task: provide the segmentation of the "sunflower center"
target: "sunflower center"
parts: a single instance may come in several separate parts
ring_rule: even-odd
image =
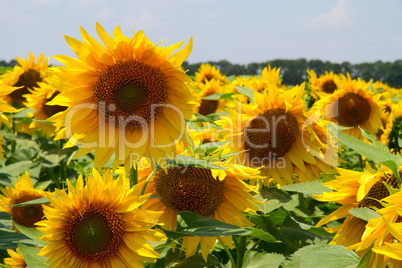
[[[292,114],[281,108],[274,108],[263,113],[251,120],[244,130],[244,135],[245,139],[244,146],[247,151],[246,153],[248,164],[252,166],[256,166],[267,165],[269,161],[283,156],[290,151],[297,137],[299,130],[297,119]]]
[[[217,100],[202,100],[199,109],[199,114],[204,115],[204,116],[210,114],[215,113],[218,107],[219,103],[219,101]]]
[[[12,86],[17,87],[22,87],[10,93],[11,98],[15,101],[21,103],[26,100],[25,99],[22,95],[30,93],[28,89],[33,89],[33,88],[38,86],[37,82],[42,82],[42,79],[39,72],[33,69],[29,69],[23,73],[19,78],[17,82]]]
[[[41,220],[44,215],[42,205],[38,204],[39,205],[30,205],[17,207],[13,207],[11,213],[11,217],[13,221],[22,226],[30,228],[34,228],[35,227],[35,223]],[[22,197],[14,202],[16,203],[14,204],[19,204],[40,198],[42,197],[42,196],[34,194],[26,194],[28,195]]]
[[[384,178],[383,176],[377,183],[376,183],[372,186],[365,198],[359,202],[359,207],[369,207],[367,208],[375,207],[379,209],[384,207],[376,200],[380,200],[388,196],[389,196],[389,192],[387,188],[384,184],[384,183],[393,188],[399,188],[397,179],[394,175],[390,175]],[[402,175],[402,173],[399,174]]]
[[[220,181],[212,176],[211,170],[203,168],[189,167],[176,167],[168,168],[168,173],[166,173],[162,170],[159,170],[154,177],[154,183],[156,192],[161,198],[161,202],[167,207],[176,213],[183,211],[189,211],[201,216],[207,217],[213,214],[220,204],[222,203],[224,195],[224,187],[225,181]]]
[[[54,99],[60,92],[55,92],[49,99],[45,99],[44,101],[43,108],[42,108],[45,114],[49,117],[50,117],[56,114],[57,113],[64,111],[68,107],[56,105],[47,105],[46,103]]]
[[[338,114],[337,119],[339,124],[343,126],[352,127],[357,126],[365,122],[369,117],[371,109],[370,105],[366,99],[359,95],[354,93],[346,93],[343,97],[339,98],[338,103]]]
[[[119,62],[105,69],[100,75],[94,87],[95,91],[94,96],[97,103],[98,103],[101,116],[106,120],[119,126],[126,127],[133,129],[139,127],[145,123],[149,124],[151,120],[155,119],[161,110],[160,104],[166,104],[167,85],[166,80],[161,70],[157,68],[135,60],[129,60],[124,62]]]
[[[336,89],[337,91],[337,86],[333,80],[328,80],[323,83],[322,88],[325,93],[333,93]]]
[[[102,263],[117,253],[123,241],[124,230],[123,226],[123,222],[119,214],[107,208],[99,209],[94,208],[85,211],[73,217],[66,227],[66,239],[68,244],[76,256],[82,259],[96,261],[94,262]]]

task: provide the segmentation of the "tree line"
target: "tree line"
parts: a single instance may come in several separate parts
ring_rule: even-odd
[[[333,63],[328,61],[314,60],[307,60],[302,58],[294,60],[279,59],[257,63],[255,62],[247,64],[233,64],[226,60],[214,61],[207,62],[220,69],[223,74],[228,76],[233,75],[258,75],[263,69],[269,65],[273,68],[280,68],[283,80],[282,83],[288,85],[294,85],[302,83],[308,79],[308,75],[306,70],[314,70],[319,76],[325,73],[325,71],[332,71],[335,73],[350,73],[352,78],[360,78],[367,81],[371,79],[375,81],[381,81],[392,87],[402,88],[402,60],[397,60],[393,62],[386,62],[378,61],[371,63],[366,63],[352,64],[346,61],[341,63]],[[183,68],[188,71],[188,75],[194,75],[197,71],[202,63],[193,63],[183,62]]]
[[[370,79],[382,81],[392,87],[402,88],[402,60],[397,60],[393,62],[387,62],[377,61],[373,63],[366,63],[352,64],[346,61],[341,63],[332,63],[328,61],[314,60],[307,60],[303,58],[294,60],[279,59],[257,63],[255,62],[247,64],[233,64],[226,60],[214,61],[207,62],[220,69],[221,73],[227,76],[234,75],[258,75],[263,69],[269,65],[273,68],[281,68],[282,83],[288,85],[295,85],[306,81],[308,76],[306,70],[310,69],[315,71],[319,77],[327,71],[332,71],[335,73],[350,73],[352,78],[360,78],[368,81]],[[186,60],[183,64],[183,68],[188,71],[188,75],[194,75],[198,70],[202,63],[188,63]],[[8,62],[1,60],[0,67],[14,67],[17,63],[16,59]]]

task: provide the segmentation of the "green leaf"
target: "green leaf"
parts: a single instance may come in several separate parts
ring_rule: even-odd
[[[290,195],[283,190],[276,188],[264,188],[260,190],[260,193],[263,198],[268,199],[270,200],[275,199],[283,203],[286,203],[290,201],[291,199]]]
[[[363,207],[361,208],[354,208],[349,210],[349,213],[353,215],[355,217],[360,219],[364,221],[368,221],[375,218],[381,217],[381,215],[370,208]]]
[[[270,243],[274,243],[278,242],[272,235],[262,230],[250,227],[244,227],[244,229],[251,231],[251,233],[246,235],[255,238],[259,238],[257,239],[262,240]]]
[[[47,258],[46,257],[37,255],[39,253],[40,249],[34,248],[32,248],[18,242],[18,246],[25,261],[28,268],[30,267],[33,268],[44,268],[49,266],[49,264],[45,263],[45,262]]]
[[[247,250],[244,256],[242,268],[278,268],[285,258],[283,255],[275,253],[259,253],[255,251]]]
[[[361,259],[351,250],[347,250],[344,246],[334,245],[325,245],[312,248],[304,254],[300,264],[300,268],[306,268],[323,267],[330,268],[349,267],[347,268],[357,267]]]
[[[207,123],[213,124],[216,127],[220,129],[222,128],[219,126],[212,120],[208,117],[197,113],[194,113],[195,119],[196,119],[195,121],[191,120],[189,122]]]
[[[214,219],[203,217],[188,211],[183,211],[178,214],[178,223],[176,231],[168,231],[166,232],[169,237],[195,236],[208,237],[219,237],[233,235],[247,235],[252,232],[244,229],[234,225],[219,221]]]
[[[384,165],[391,169],[397,178],[400,185],[401,180],[399,173],[399,167],[402,161],[401,157],[393,154],[386,148],[386,149],[382,146],[378,145],[379,147],[368,144],[360,140],[350,136],[344,133],[339,131],[334,125],[330,124],[328,127],[339,140],[343,143],[357,152],[361,155],[366,157],[376,162]],[[372,135],[365,133],[366,136]]]
[[[18,246],[17,245],[16,241],[19,241],[25,244],[35,246],[42,246],[42,244],[37,243],[31,239],[29,239],[26,235],[8,229],[2,228],[0,228],[0,249],[14,249]]]
[[[30,169],[36,166],[38,164],[31,162],[33,161],[20,161],[22,162],[18,162],[2,167],[2,173],[9,174],[14,177],[15,177],[24,173],[25,173],[25,171]]]
[[[233,100],[232,95],[236,94],[234,93],[218,93],[210,95],[209,95],[202,98],[204,100]]]
[[[310,181],[306,182],[295,184],[281,186],[282,191],[283,190],[302,193],[310,195],[317,194],[321,194],[325,192],[332,192],[333,190],[323,185],[321,182],[317,181]]]
[[[45,245],[49,243],[44,241],[42,240],[38,238],[44,235],[44,234],[34,228],[30,228],[23,226],[20,225],[13,221],[12,221],[14,226],[23,234],[30,238],[38,244]]]
[[[47,197],[42,197],[44,198],[40,198],[28,201],[21,203],[19,203],[14,205],[10,205],[10,207],[17,207],[31,205],[45,204],[49,204],[50,202]]]
[[[196,254],[188,258],[185,258],[185,254],[179,250],[176,250],[174,253],[171,248],[167,253],[165,257],[165,258],[158,260],[158,265],[160,261],[164,261],[160,265],[155,267],[169,267],[192,268],[198,268],[211,267],[220,263],[220,261],[214,256],[210,254],[207,257],[207,262],[205,262],[201,254]]]
[[[389,148],[384,144],[379,141],[378,141],[376,137],[366,130],[359,127],[363,136],[367,139],[376,147],[380,148],[384,150],[389,151]]]
[[[236,89],[238,93],[242,94],[248,97],[251,103],[252,101],[255,105],[256,103],[254,99],[254,95],[255,91],[251,89],[241,86],[235,86]]]
[[[13,118],[23,118],[28,116],[28,113],[33,113],[36,111],[29,108],[26,108],[24,109],[19,112],[15,113],[10,116]]]
[[[218,166],[208,161],[200,159],[195,158],[190,156],[184,155],[177,155],[178,164],[180,165],[198,167],[198,168],[217,169],[227,169],[227,167]]]

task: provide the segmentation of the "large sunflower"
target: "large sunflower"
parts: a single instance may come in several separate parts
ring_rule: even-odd
[[[368,131],[373,134],[377,134],[382,129],[381,115],[380,94],[375,95],[367,88],[370,84],[359,79],[353,81],[348,73],[347,78],[341,74],[341,78],[338,90],[314,103],[311,109],[314,111],[320,110],[324,118],[332,121],[345,128],[341,131],[351,136],[358,138],[362,138],[361,131],[359,127]]]
[[[332,213],[326,216],[319,221],[316,226],[321,226],[335,220],[341,219],[346,217],[342,224],[334,228],[326,228],[331,232],[337,232],[330,244],[348,246],[352,249],[357,250],[357,254],[361,257],[365,255],[369,247],[358,247],[363,240],[364,235],[368,227],[368,223],[351,215],[349,211],[354,208],[363,207],[378,209],[383,208],[382,203],[377,201],[391,195],[386,185],[394,188],[398,188],[398,183],[396,178],[391,171],[381,171],[372,173],[368,172],[359,172],[338,168],[339,175],[333,180],[323,184],[336,191],[333,192],[326,192],[320,195],[315,196],[319,201],[336,202],[343,205]],[[378,256],[373,253],[370,259],[370,263],[379,262]]]
[[[100,24],[96,23],[96,29],[106,48],[93,38],[81,27],[81,33],[84,43],[70,37],[65,38],[79,59],[56,55],[55,58],[66,65],[53,72],[56,78],[48,83],[59,83],[61,93],[48,104],[66,106],[67,110],[48,119],[62,128],[54,139],[70,138],[66,146],[81,145],[77,156],[83,155],[95,149],[95,166],[103,166],[115,152],[114,168],[124,160],[128,168],[131,161],[137,159],[144,155],[149,158],[154,159],[159,163],[165,161],[166,155],[174,155],[176,139],[186,138],[184,118],[190,118],[196,105],[196,98],[185,83],[192,81],[184,72],[181,65],[191,51],[192,38],[185,48],[172,55],[172,51],[179,48],[182,42],[167,47],[155,46],[140,30],[130,39],[122,34],[120,27],[116,27],[113,38],[108,35]]]
[[[17,56],[16,58],[19,65],[16,65],[12,71],[8,70],[5,74],[1,75],[0,84],[0,92],[6,91],[9,92],[5,99],[10,104],[16,101],[22,106],[25,99],[23,95],[29,93],[29,90],[38,85],[37,82],[43,82],[48,73],[46,73],[48,66],[48,56],[46,59],[42,53],[38,58],[37,63],[35,63],[35,58],[33,54],[29,52],[29,59],[21,59]]]
[[[139,195],[137,186],[130,188],[127,181],[121,176],[115,181],[110,171],[105,172],[104,178],[94,169],[88,179],[85,186],[82,177],[78,178],[75,189],[67,179],[68,195],[65,191],[56,189],[56,197],[48,195],[52,207],[45,207],[44,212],[46,219],[37,224],[39,230],[45,235],[40,238],[49,243],[40,251],[39,255],[48,257],[46,262],[50,263],[49,267],[143,267],[141,260],[152,262],[161,256],[148,244],[147,240],[159,241],[167,238],[159,231],[151,229],[162,212],[153,212],[138,208],[149,198],[150,195]]]
[[[314,180],[317,173],[332,173],[333,171],[330,164],[336,165],[336,150],[328,150],[332,147],[326,134],[326,130],[316,131],[324,126],[315,122],[313,116],[307,121],[305,103],[301,98],[305,84],[295,87],[284,92],[273,84],[267,84],[266,88],[262,93],[254,92],[254,103],[239,105],[236,110],[231,111],[233,118],[219,123],[227,128],[232,151],[241,153],[237,154],[235,158],[236,163],[256,168],[263,166],[261,174],[275,180],[278,184],[283,185],[310,180]],[[316,171],[311,173],[313,165]]]
[[[251,201],[259,202],[254,199],[250,192],[256,192],[256,188],[245,183],[243,179],[261,178],[258,170],[237,165],[225,164],[218,161],[213,164],[227,168],[225,169],[208,169],[199,167],[185,166],[175,166],[167,168],[167,173],[161,169],[156,172],[149,181],[144,192],[146,193],[160,196],[160,198],[149,199],[142,207],[145,209],[164,212],[157,222],[164,224],[163,227],[169,230],[175,230],[177,225],[176,216],[182,211],[189,211],[201,216],[207,217],[242,227],[252,225],[241,212],[255,213],[258,209]],[[201,249],[202,257],[206,260],[208,254],[214,247],[217,239],[232,248],[232,236],[220,237],[190,237],[188,236],[183,238],[182,248],[185,249],[185,256],[189,257],[195,254],[199,244]],[[139,170],[139,187],[143,187],[145,181],[151,173],[152,169],[144,165]]]
[[[41,220],[44,214],[43,213],[42,205],[12,206],[18,204],[37,199],[42,198],[46,196],[46,192],[42,190],[36,189],[34,187],[31,179],[27,171],[25,174],[19,176],[19,180],[15,182],[14,188],[8,186],[0,188],[3,195],[0,195],[0,210],[6,212],[10,214],[13,221],[22,226],[30,228],[34,228],[36,223]],[[12,228],[16,231],[15,227]]]
[[[221,84],[225,84],[227,83],[226,76],[221,73],[221,71],[211,64],[207,63],[203,63],[205,64],[201,64],[198,70],[198,72],[195,72],[195,82],[201,83],[205,83],[213,79],[219,80]]]
[[[38,87],[34,87],[32,91],[31,89],[29,94],[24,95],[26,99],[25,106],[35,111],[30,115],[34,120],[30,123],[29,128],[40,131],[44,135],[49,138],[54,136],[56,132],[56,127],[52,124],[45,122],[40,122],[46,120],[50,117],[66,109],[66,107],[62,106],[52,106],[45,104],[49,101],[53,100],[60,92],[55,88],[49,84],[43,82],[39,82]]]

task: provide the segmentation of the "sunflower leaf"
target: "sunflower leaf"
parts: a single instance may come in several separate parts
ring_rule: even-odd
[[[280,187],[282,190],[294,192],[305,193],[303,194],[314,195],[321,194],[325,192],[332,192],[332,189],[329,188],[323,185],[321,182],[317,181],[307,181],[309,182],[305,182],[296,184],[285,185]]]
[[[39,253],[40,249],[29,247],[25,245],[18,242],[17,242],[21,253],[26,263],[27,267],[43,268],[49,266],[49,264],[45,263],[45,262],[47,258],[46,257],[37,255]]]
[[[399,171],[399,168],[402,161],[401,157],[397,155],[391,153],[386,147],[386,150],[383,146],[377,147],[370,144],[366,143],[361,140],[357,139],[342,132],[338,131],[337,127],[331,124],[328,127],[330,131],[332,131],[335,136],[343,143],[361,155],[366,157],[376,162],[384,165],[391,169],[395,175],[398,180],[400,186],[401,182]],[[369,137],[372,138],[370,133]]]
[[[191,166],[200,168],[215,169],[225,169],[228,167],[224,167],[216,165],[208,161],[200,159],[195,158],[190,156],[182,155],[177,155],[178,165],[185,166]]]
[[[44,198],[40,198],[28,201],[25,202],[12,205],[9,206],[11,207],[18,207],[30,205],[47,204],[51,203],[50,202],[47,197],[42,197]]]
[[[260,253],[255,251],[249,250],[247,250],[244,256],[243,263],[242,267],[245,268],[276,268],[280,267],[281,263],[285,260],[285,256],[282,255],[277,253],[268,253],[264,252]]]
[[[244,227],[244,229],[251,231],[251,233],[246,235],[254,238],[258,238],[260,240],[270,243],[274,243],[278,242],[272,235],[267,232],[266,232],[262,230],[250,227]]]
[[[367,222],[371,219],[377,218],[382,216],[380,214],[371,209],[366,207],[361,207],[363,208],[354,208],[349,210],[349,213],[355,217]]]
[[[235,86],[235,87],[238,92],[239,93],[244,95],[249,98],[249,100],[255,104],[256,104],[255,100],[254,99],[254,95],[255,91],[246,87],[240,86]]]
[[[236,94],[234,93],[214,93],[216,94],[209,95],[202,98],[204,100],[233,100],[232,95]]]
[[[13,225],[23,234],[30,238],[37,243],[42,245],[46,245],[49,243],[38,238],[45,235],[38,230],[34,228],[29,228],[18,224],[14,221],[12,221]]]

